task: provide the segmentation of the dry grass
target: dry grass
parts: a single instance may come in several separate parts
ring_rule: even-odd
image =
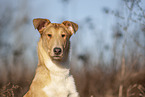
[[[27,79],[21,79],[18,81],[19,80],[8,81],[8,83],[4,82],[0,82],[0,97],[22,97],[24,94],[28,89],[30,84],[33,77],[30,78],[30,77]]]
[[[102,68],[96,68],[96,69],[89,71],[89,75],[87,76],[85,76],[85,72],[80,73],[74,72],[73,73],[76,80],[77,85],[79,93],[80,93],[81,97],[92,97],[90,96],[97,97],[118,97],[120,82],[120,74],[119,70],[118,72],[113,71],[111,72],[105,72],[100,69]],[[144,71],[141,71],[137,72],[128,72],[125,77],[123,84],[123,97],[144,97],[145,95],[145,77],[145,73]],[[86,87],[87,85],[87,89]],[[137,86],[134,86],[135,85]]]
[[[17,85],[14,85],[9,82],[7,85],[3,86],[1,90],[0,91],[0,95],[4,97],[8,96],[9,97],[14,97],[15,95],[14,96],[14,91],[19,88],[21,88]]]
[[[100,67],[96,67],[92,69],[87,71],[87,72],[82,69],[78,72],[72,70],[72,75],[73,73],[76,82],[77,88],[79,92],[81,97],[118,97],[118,94],[120,82],[120,71],[116,72],[115,70],[110,71],[108,68],[105,72],[104,69]],[[123,85],[123,97],[145,97],[145,71],[141,70],[138,72],[128,72],[125,77]],[[11,81],[6,84],[4,84],[2,85],[3,82],[1,82],[0,95],[0,97],[22,97],[24,94],[28,89],[30,84],[33,77],[32,75],[32,77],[24,80],[25,79],[23,79],[19,81],[15,81],[11,82]]]
[[[103,67],[101,67],[97,66],[99,67],[94,67],[94,68],[89,70],[86,72],[83,68],[79,71],[75,71],[73,70],[71,71],[74,76],[76,83],[78,91],[79,92],[81,97],[118,97],[118,93],[120,84],[120,70],[116,71],[117,70],[109,70],[109,68],[107,68],[106,67],[105,72]],[[124,78],[123,89],[123,97],[145,97],[145,71],[143,70],[139,70],[141,71],[129,71]],[[24,94],[28,89],[30,84],[33,77],[32,75],[31,78],[22,79],[18,81],[8,81],[8,83],[6,84],[2,84],[5,82],[0,82],[1,84],[0,93],[0,97],[22,97]]]

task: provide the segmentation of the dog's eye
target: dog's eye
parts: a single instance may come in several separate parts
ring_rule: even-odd
[[[47,36],[51,38],[53,36],[51,34],[47,34],[49,35]]]
[[[65,34],[62,34],[63,39],[65,36]]]

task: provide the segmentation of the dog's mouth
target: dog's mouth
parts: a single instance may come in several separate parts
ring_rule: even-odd
[[[52,56],[52,59],[55,60],[61,60],[62,58],[62,56]]]

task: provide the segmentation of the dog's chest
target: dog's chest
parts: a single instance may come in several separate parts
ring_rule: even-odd
[[[43,88],[43,90],[48,96],[49,97],[68,97],[69,93],[68,85],[69,83],[68,78],[55,77],[53,78],[52,79],[51,83],[50,83]]]

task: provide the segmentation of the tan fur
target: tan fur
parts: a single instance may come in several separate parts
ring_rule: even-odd
[[[46,19],[42,19],[38,18],[33,20],[34,27],[38,30],[41,36],[39,41],[38,44],[38,56],[39,60],[38,62],[38,66],[36,70],[36,73],[29,90],[23,97],[79,97],[77,92],[76,89],[73,77],[70,75],[69,56],[69,48],[70,44],[69,39],[70,38],[72,34],[76,32],[78,28],[77,24],[73,23],[74,22],[65,21],[61,24],[52,23],[48,20]],[[54,51],[53,53],[54,47],[60,47],[62,50],[61,54],[57,57],[55,58],[56,54],[55,56]],[[63,36],[65,33],[65,37]],[[51,34],[52,36],[48,35]]]

